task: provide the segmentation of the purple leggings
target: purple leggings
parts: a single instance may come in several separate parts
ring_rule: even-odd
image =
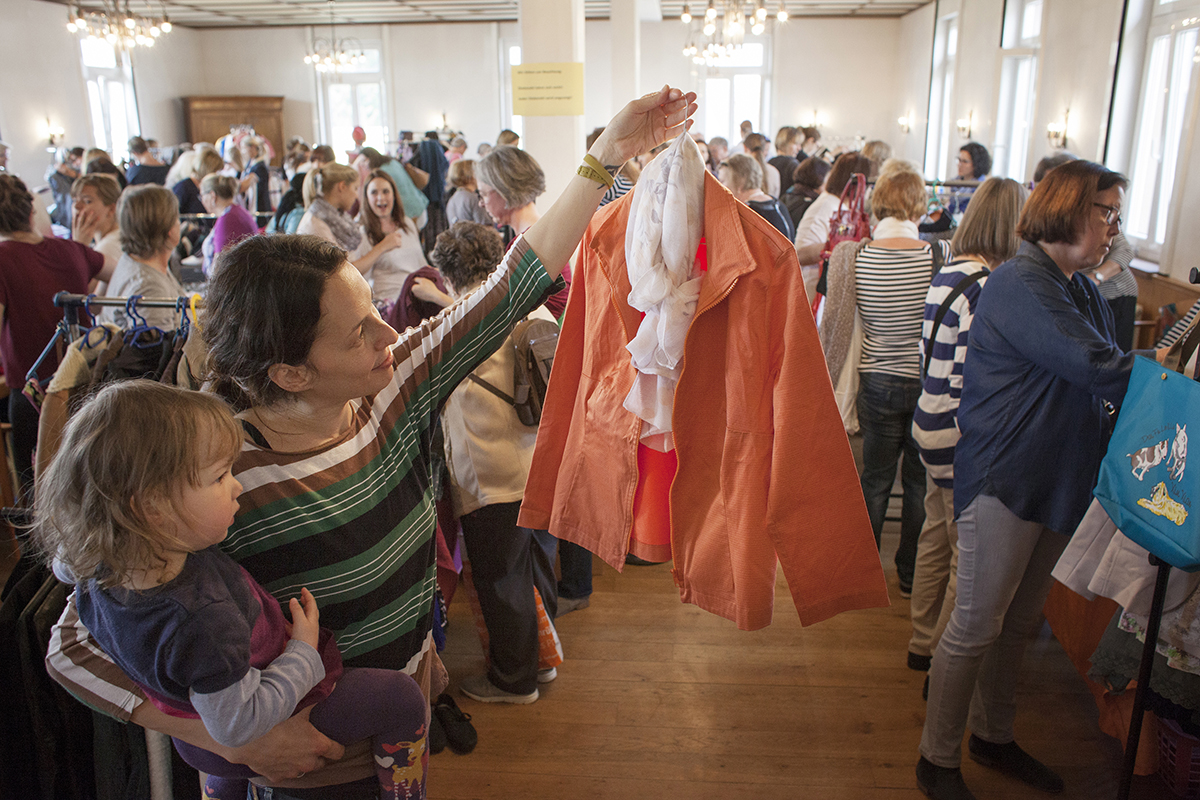
[[[314,706],[309,720],[317,730],[344,746],[367,737],[372,738],[376,772],[381,788],[381,797],[390,800],[423,800],[428,762],[426,743],[426,722],[429,704],[416,682],[406,674],[392,670],[362,668],[346,670],[329,697]],[[213,753],[174,739],[176,749],[187,763],[209,776],[204,788],[206,797],[215,800],[246,800],[248,779],[256,775],[248,766],[232,763]]]

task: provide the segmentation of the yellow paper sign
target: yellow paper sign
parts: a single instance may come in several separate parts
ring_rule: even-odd
[[[584,111],[584,87],[583,64],[576,62],[527,64],[512,67],[512,81],[513,113],[522,116],[563,116],[582,115]]]

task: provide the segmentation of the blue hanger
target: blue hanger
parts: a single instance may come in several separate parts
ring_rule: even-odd
[[[125,333],[126,341],[141,349],[146,349],[157,345],[167,333],[161,329],[149,325],[145,319],[136,309],[137,302],[142,299],[143,295],[133,295],[128,298],[125,306],[126,316],[136,324]],[[141,334],[147,332],[156,332],[160,335],[157,341],[140,342]]]

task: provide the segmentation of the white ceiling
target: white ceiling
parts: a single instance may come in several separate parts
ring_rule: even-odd
[[[165,3],[131,0],[131,9],[135,14],[160,15],[164,6],[173,23],[194,28],[247,27],[329,24],[331,3],[327,0],[169,0]],[[417,23],[517,21],[519,0],[336,0],[332,6],[335,21],[338,25],[360,23]],[[925,4],[931,0],[784,0],[790,15],[798,16],[899,16]],[[587,18],[609,18],[609,0],[584,0]],[[660,0],[663,19],[677,19],[686,0]],[[691,13],[698,15],[703,12],[706,0],[691,0]],[[99,9],[101,3],[96,0],[80,0],[84,9]],[[771,14],[778,10],[779,0],[764,0]]]

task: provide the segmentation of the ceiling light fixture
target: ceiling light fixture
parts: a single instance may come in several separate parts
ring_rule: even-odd
[[[312,49],[304,58],[304,62],[312,66],[320,73],[332,72],[336,73],[340,70],[360,65],[366,62],[366,55],[358,41],[352,38],[339,39],[336,34],[336,27],[333,6],[333,0],[329,0],[328,6],[330,18],[330,39],[318,38],[313,41]]]
[[[125,0],[123,8],[119,0],[102,0],[102,7],[85,9],[80,5],[68,4],[68,20],[66,26],[68,31],[89,39],[103,39],[113,46],[128,51],[140,46],[153,47],[162,34],[170,31],[172,26],[162,3],[162,16],[154,17],[134,14],[131,10],[129,0]]]
[[[741,48],[747,33],[758,36],[764,34],[769,13],[766,7],[769,0],[708,0],[702,22],[696,20],[699,26],[692,26],[693,18],[689,4],[685,4],[679,20],[689,27],[688,41],[683,50],[683,55],[700,64],[727,56]],[[785,5],[781,1],[776,18],[782,21],[788,19]]]

